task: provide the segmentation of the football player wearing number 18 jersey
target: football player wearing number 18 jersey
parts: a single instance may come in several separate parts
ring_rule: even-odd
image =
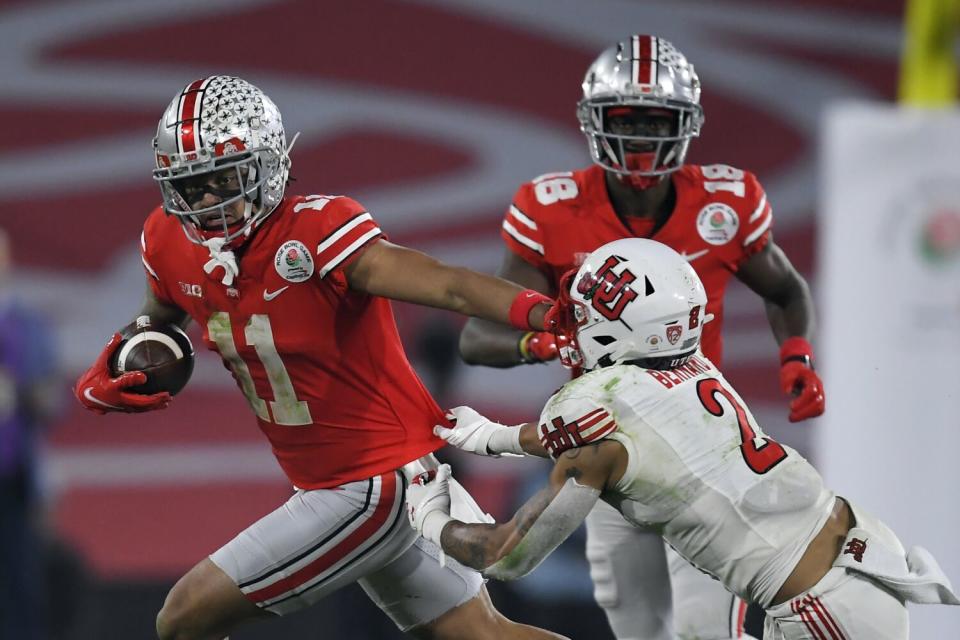
[[[796,421],[818,416],[825,410],[822,384],[814,370],[812,349],[808,341],[813,331],[813,306],[807,285],[772,239],[773,208],[754,174],[726,165],[695,166],[683,163],[692,138],[698,136],[704,120],[698,76],[683,54],[665,39],[638,34],[603,51],[586,73],[577,114],[595,165],[587,169],[546,174],[520,187],[502,222],[501,234],[507,249],[498,275],[553,296],[557,293],[560,276],[580,264],[585,256],[607,242],[629,237],[650,238],[670,246],[686,258],[702,280],[707,292],[707,313],[714,319],[704,327],[702,350],[716,364],[722,361],[721,329],[724,291],[734,275],[763,299],[773,333],[780,346],[780,384],[785,393],[791,396],[789,420]],[[707,579],[670,551],[666,560],[660,538],[629,526],[619,514],[601,502],[587,520],[587,552],[596,594],[617,637],[663,640],[677,636],[714,640],[742,637],[745,606],[714,581]],[[461,352],[467,363],[509,366],[555,359],[559,347],[551,333],[518,331],[474,319],[468,322],[461,336]],[[652,350],[674,349],[675,334],[662,339],[650,336]],[[671,598],[675,629],[671,630]]]
[[[419,638],[559,638],[554,634],[506,620],[490,603],[479,575],[454,561],[440,563],[438,547],[420,538],[403,521],[403,501],[409,478],[437,465],[431,453],[445,444],[431,432],[443,415],[406,360],[388,298],[424,304],[530,329],[542,329],[548,299],[504,280],[445,265],[423,254],[391,244],[369,212],[347,196],[285,194],[290,162],[279,110],[261,90],[238,77],[214,76],[191,82],[169,103],[155,137],[156,169],[164,203],[148,216],[140,239],[148,299],[141,312],[156,324],[198,322],[207,347],[219,353],[239,386],[281,466],[296,490],[289,500],[192,568],[172,589],[156,621],[160,640],[222,638],[246,619],[293,613],[348,583],[359,582],[371,599],[402,629]],[[107,363],[121,341],[118,333],[75,387],[77,398],[89,410],[136,412],[164,408],[171,399],[166,392],[145,397],[125,390],[146,380],[142,371],[112,377]],[[462,489],[457,501],[469,520],[486,518]]]

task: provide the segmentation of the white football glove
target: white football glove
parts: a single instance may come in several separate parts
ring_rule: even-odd
[[[465,451],[479,455],[492,457],[509,456],[522,456],[526,454],[520,445],[520,426],[507,426],[491,421],[468,406],[460,406],[449,411],[446,415],[455,424],[452,429],[437,424],[434,428],[434,433],[449,443]]]
[[[449,464],[442,464],[436,471],[436,476],[430,481],[429,476],[433,472],[426,472],[419,475],[412,481],[407,489],[406,499],[408,519],[413,527],[425,538],[442,548],[440,538],[443,527],[454,518],[450,517],[451,502],[449,482],[451,471]]]

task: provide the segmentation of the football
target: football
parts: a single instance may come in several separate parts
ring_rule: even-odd
[[[114,376],[133,371],[143,371],[148,377],[144,384],[128,388],[128,392],[148,395],[166,391],[175,396],[187,383],[192,373],[194,365],[194,353],[192,343],[181,328],[173,324],[154,325],[148,316],[141,316],[133,323],[121,330],[122,341],[114,353],[111,362],[111,371]]]

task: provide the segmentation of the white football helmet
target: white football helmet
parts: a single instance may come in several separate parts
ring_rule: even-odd
[[[165,211],[179,218],[188,238],[198,244],[210,243],[211,238],[220,238],[218,246],[228,245],[237,238],[244,238],[272,212],[282,200],[289,174],[290,162],[281,116],[276,106],[261,90],[242,79],[229,76],[211,76],[190,83],[172,100],[161,118],[154,141],[156,167],[152,175],[160,185]],[[243,219],[231,225],[225,208],[242,199],[245,204]],[[224,188],[201,187],[205,175],[225,170]],[[221,203],[194,211],[191,205],[203,198],[205,191],[221,197]]]
[[[588,69],[582,85],[583,97],[578,104],[577,113],[582,131],[586,136],[593,161],[604,169],[625,177],[660,177],[677,170],[683,165],[691,138],[699,135],[704,118],[700,100],[700,82],[692,64],[668,41],[651,35],[635,35],[604,50]],[[666,110],[677,115],[674,130],[667,136],[616,135],[607,126],[608,110],[617,107],[640,107]],[[629,163],[625,144],[654,144],[651,162],[642,168]]]
[[[694,354],[700,343],[703,324],[713,318],[705,314],[707,299],[704,287],[694,270],[682,256],[662,243],[647,239],[627,238],[609,243],[592,252],[578,270],[568,272],[561,281],[556,333],[568,338],[571,346],[561,351],[561,360],[567,367],[581,367],[587,370],[632,361],[649,368],[674,368]]]

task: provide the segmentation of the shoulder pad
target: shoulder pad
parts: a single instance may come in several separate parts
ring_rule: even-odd
[[[741,245],[748,248],[760,241],[765,241],[765,235],[772,223],[772,208],[762,187],[754,174],[728,165],[715,164],[702,166],[692,166],[691,178],[699,182],[711,203],[718,203],[721,208],[732,209],[736,214],[738,221],[737,236]]]
[[[582,194],[577,172],[565,171],[544,174],[521,186],[517,193],[516,204],[521,207],[525,206],[532,210],[542,207],[548,207],[560,203],[568,203],[578,198]]]
[[[292,215],[296,217],[298,228],[305,231],[313,247],[318,268],[318,277],[323,278],[332,271],[345,266],[358,256],[369,243],[383,234],[379,226],[368,211],[358,201],[345,196],[311,195],[292,199],[290,206]]]
[[[315,194],[306,196],[296,196],[290,199],[290,208],[293,213],[302,214],[306,214],[316,212],[322,212],[328,215],[342,210],[355,211],[364,211],[363,206],[355,200],[347,196],[335,195],[319,195]]]

